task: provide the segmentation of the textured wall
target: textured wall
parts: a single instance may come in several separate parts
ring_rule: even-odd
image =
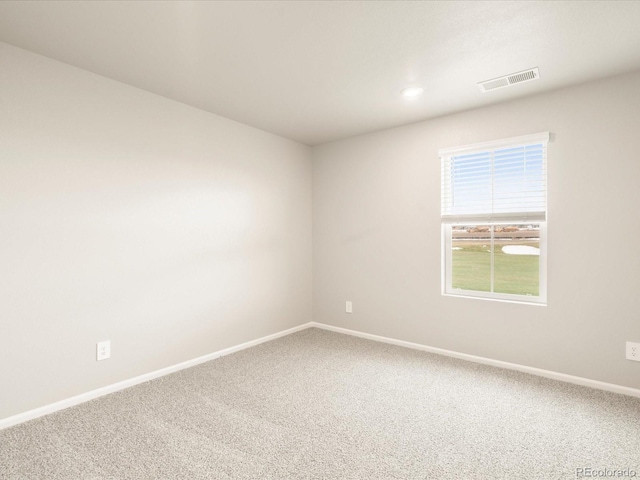
[[[640,194],[640,134],[640,72],[467,112],[319,146],[313,149],[314,214],[314,320],[337,326],[622,385],[640,388],[640,364],[624,359],[625,340],[640,341],[640,257],[638,253]],[[549,130],[553,135],[548,151],[549,202],[548,213],[548,303],[547,307],[441,296],[440,167],[438,149],[535,133]],[[354,314],[344,314],[345,300],[353,301]]]
[[[0,46],[0,419],[21,412],[310,321],[311,317],[311,160],[308,147],[4,44]],[[113,358],[99,363],[95,361],[95,342],[110,338]]]

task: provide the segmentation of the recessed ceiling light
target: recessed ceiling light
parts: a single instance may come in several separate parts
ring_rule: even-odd
[[[414,97],[418,96],[422,94],[424,90],[420,87],[407,87],[402,90],[401,93],[404,97]]]

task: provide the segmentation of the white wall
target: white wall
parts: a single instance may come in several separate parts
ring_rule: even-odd
[[[485,108],[315,147],[313,151],[313,179],[314,321],[360,331],[627,386],[640,388],[640,363],[624,360],[625,340],[640,341],[640,72]],[[438,149],[540,132],[552,132],[548,153],[549,198],[548,249],[548,303],[546,307],[441,296],[440,167]],[[345,300],[353,300],[354,314],[344,314]]]
[[[74,395],[311,321],[311,169],[310,148],[249,127],[4,44],[0,46],[0,419]],[[111,339],[112,359],[95,362],[95,342]]]

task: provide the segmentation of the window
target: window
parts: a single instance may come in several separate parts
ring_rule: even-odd
[[[546,222],[547,218],[546,153],[549,133],[543,133],[482,144],[439,150],[442,169],[442,221],[443,247],[442,290],[444,294],[476,297],[544,304],[546,300]]]

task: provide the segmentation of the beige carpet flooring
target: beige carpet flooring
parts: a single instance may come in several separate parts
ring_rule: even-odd
[[[0,432],[0,479],[459,479],[575,479],[577,469],[635,470],[640,478],[640,399],[619,395],[311,328]]]

